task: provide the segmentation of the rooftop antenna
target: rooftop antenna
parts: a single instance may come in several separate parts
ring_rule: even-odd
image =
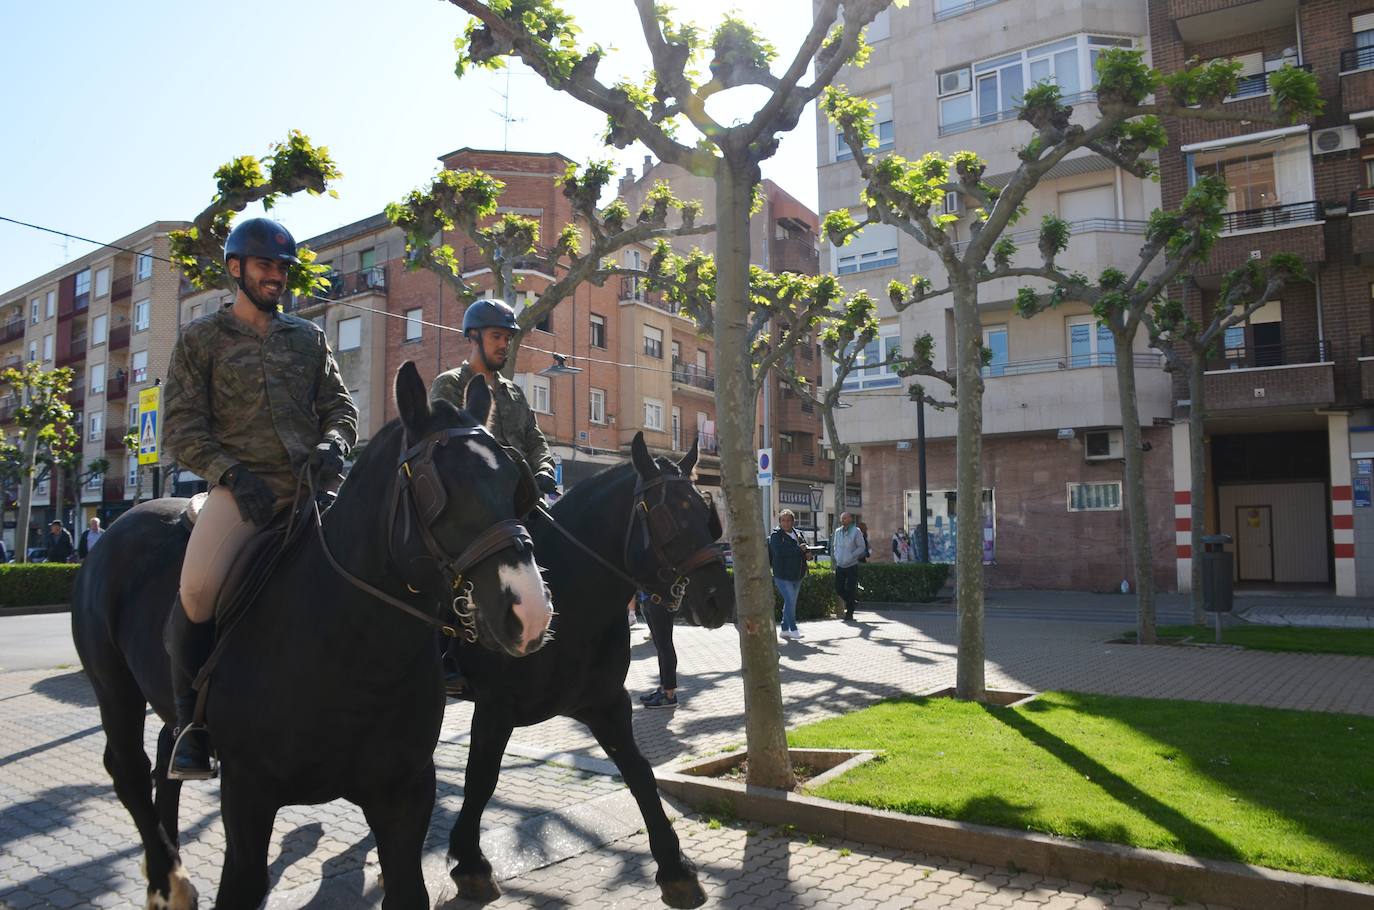
[[[509,151],[508,143],[509,127],[511,123],[525,122],[525,118],[513,118],[510,114],[511,82],[512,69],[508,63],[505,68],[506,81],[504,93],[491,89],[503,99],[503,110],[492,109],[492,112],[500,116],[503,122],[503,151]]]

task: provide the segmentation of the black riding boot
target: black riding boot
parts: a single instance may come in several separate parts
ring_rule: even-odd
[[[173,607],[174,615],[169,625],[167,647],[171,661],[171,674],[176,720],[176,742],[167,775],[172,780],[197,780],[214,778],[218,772],[212,762],[210,738],[206,726],[193,724],[198,692],[193,687],[193,681],[213,649],[215,626],[213,622],[193,623],[185,616],[179,597]]]

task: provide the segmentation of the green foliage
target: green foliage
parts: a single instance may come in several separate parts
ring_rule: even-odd
[[[1293,123],[1310,116],[1318,116],[1324,111],[1324,101],[1321,97],[1319,84],[1314,74],[1296,67],[1285,65],[1267,75],[1273,109],[1277,112],[1287,115]]]
[[[1070,224],[1065,220],[1054,215],[1047,215],[1042,218],[1039,236],[1038,246],[1042,256],[1047,261],[1051,261],[1066,249],[1069,243],[1071,232]]]
[[[0,460],[6,463],[6,473],[13,472],[15,479],[33,474],[38,463],[60,468],[71,466],[82,455],[78,428],[73,426],[74,410],[67,400],[75,375],[72,369],[65,367],[46,371],[39,363],[29,362],[0,372],[0,386],[8,387],[9,394],[21,402],[15,414],[21,445],[12,447],[7,442],[0,452]],[[35,460],[33,464],[23,464],[22,453],[24,443],[36,439]]]
[[[1130,106],[1138,105],[1158,89],[1159,75],[1144,62],[1144,51],[1119,48],[1109,48],[1101,51],[1097,64],[1098,82],[1096,90],[1099,104],[1110,105],[1116,104]]]
[[[743,71],[766,71],[777,55],[776,48],[759,34],[756,29],[735,15],[728,15],[712,34],[711,45],[714,56],[709,65],[713,77],[720,79],[728,84],[732,82],[732,74]]]
[[[45,563],[25,564],[16,563],[12,564],[0,564],[0,607],[42,606],[70,603],[72,587],[79,565],[65,563]]]
[[[553,0],[489,0],[488,8],[513,29],[525,33],[537,57],[556,80],[561,81],[570,77],[574,68],[588,58],[598,59],[602,50],[594,46],[585,55],[577,48],[577,37],[580,31],[572,16],[563,11]],[[461,78],[470,67],[500,69],[502,58],[514,50],[508,39],[501,38],[491,28],[474,18],[468,23],[462,36],[455,44],[457,55],[455,74]]]
[[[606,160],[589,162],[580,172],[576,163],[569,163],[560,181],[564,196],[569,199],[575,210],[584,217],[590,217],[596,210],[603,191],[614,175],[615,167],[613,162]]]
[[[1224,99],[1234,94],[1243,65],[1239,60],[1218,59],[1200,65],[1195,57],[1184,67],[1173,73],[1163,77],[1159,81],[1164,92],[1173,103],[1180,106],[1215,105],[1223,103]]]
[[[845,246],[853,235],[859,232],[859,224],[847,208],[827,213],[822,224],[822,233],[833,246]]]
[[[934,601],[946,583],[950,568],[947,564],[894,563],[862,563],[859,567],[859,582],[864,589],[864,601],[871,603],[928,603]],[[802,581],[797,603],[797,617],[799,621],[824,620],[840,615],[842,606],[835,591],[833,567],[822,564],[809,564],[809,568]],[[774,588],[775,620],[781,620],[782,599]]]
[[[876,110],[875,105],[866,98],[850,95],[843,85],[833,85],[826,88],[821,96],[821,107],[831,121],[844,135],[847,141],[853,140],[863,147],[877,147],[878,141],[873,124],[873,116]]]
[[[434,245],[433,237],[461,226],[474,229],[479,221],[495,214],[505,183],[479,170],[445,170],[438,172],[427,188],[413,190],[400,201],[388,204],[385,210],[388,219],[404,232],[408,269],[427,268],[456,279],[462,268],[451,245],[446,243]]]

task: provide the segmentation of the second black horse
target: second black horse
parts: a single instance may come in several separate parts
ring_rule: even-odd
[[[632,464],[612,468],[574,487],[550,512],[567,536],[541,517],[532,515],[528,524],[558,612],[554,636],[541,651],[518,661],[493,651],[462,644],[458,656],[476,699],[462,809],[450,837],[449,857],[457,862],[451,874],[463,897],[485,903],[501,895],[479,841],[481,815],[496,788],[503,752],[515,726],[530,726],[556,716],[569,716],[586,725],[615,764],[634,796],[646,824],[663,900],[671,907],[697,907],[706,900],[692,863],[684,856],[658,796],[653,771],[635,743],[631,723],[631,703],[624,687],[630,656],[625,605],[638,588],[679,610],[690,623],[718,628],[733,615],[733,586],[715,542],[722,534],[718,515],[689,479],[698,457],[695,445],[680,463],[650,457],[641,433],[632,443]]]

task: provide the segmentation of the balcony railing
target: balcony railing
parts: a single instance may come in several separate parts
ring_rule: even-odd
[[[132,292],[132,286],[133,282],[132,275],[126,275],[115,279],[112,284],[111,297],[111,302],[114,303],[130,297]]]
[[[1229,102],[1268,94],[1270,90],[1269,84],[1270,72],[1242,76],[1238,78],[1236,90],[1224,100]],[[1312,66],[1305,64],[1296,68],[1310,72]]]
[[[971,11],[1000,2],[1000,0],[968,0],[968,2],[947,5],[941,8],[938,3],[934,15],[934,21],[940,21],[962,15]]]
[[[111,351],[123,349],[128,347],[130,339],[131,329],[130,325],[125,324],[111,329],[109,333],[109,348]]]
[[[127,433],[127,429],[115,428],[106,428],[104,435],[104,447],[107,452],[121,450],[125,449],[124,439]]]
[[[1110,218],[1095,218],[1069,222],[1070,234],[1081,234],[1093,232],[1107,232],[1143,235],[1148,225],[1147,221]],[[1004,239],[1008,239],[1019,245],[1038,241],[1040,228],[1031,228],[1002,235]],[[957,252],[962,255],[971,241],[966,240],[954,243]]]
[[[1224,213],[1222,230],[1226,233],[1249,230],[1270,229],[1291,224],[1321,220],[1322,208],[1319,202],[1313,201]]]
[[[22,355],[16,354],[0,360],[0,371],[11,369],[17,369],[22,366],[24,359]]]
[[[86,398],[87,388],[84,382],[73,385],[68,392],[67,399],[72,406],[79,406],[83,404]]]
[[[374,292],[385,293],[387,285],[386,266],[374,266],[366,269],[349,273],[332,273],[326,276],[330,286],[321,295],[335,300],[360,294]],[[307,297],[301,304],[306,307],[315,301]]]
[[[90,292],[78,295],[73,298],[72,314],[78,314],[89,309],[90,297]]]
[[[717,435],[703,432],[697,432],[697,442],[699,454],[716,455],[719,453],[719,445]]]
[[[516,257],[513,266],[516,270],[533,270],[547,267],[546,260],[551,254],[551,249],[537,245],[532,252]],[[491,267],[479,247],[471,245],[463,248],[461,256],[461,268],[464,273],[486,269]]]
[[[715,382],[713,374],[695,364],[674,361],[672,365],[672,378],[674,382],[691,386],[708,391],[715,391]]]
[[[646,279],[632,276],[624,276],[621,280],[621,294],[620,298],[621,302],[631,301],[640,302],[665,312],[677,314],[678,310],[675,305],[665,299],[661,292],[648,290]]]
[[[1110,352],[1068,355],[1062,357],[993,364],[983,367],[982,374],[986,377],[1017,376],[1063,370],[1102,367],[1115,367],[1117,360],[1117,354]],[[1163,369],[1163,355],[1152,353],[1136,353],[1132,355],[1135,367],[1145,369]]]
[[[964,132],[981,127],[1018,118],[1022,109],[1019,105],[1002,110],[987,112],[969,119],[940,125],[939,136],[946,136]],[[1096,100],[1096,91],[1089,90],[1061,97],[1061,102],[1070,105]]]
[[[127,375],[116,375],[108,380],[105,393],[107,401],[112,401],[126,398],[128,390],[128,379]]]
[[[1246,345],[1225,348],[1221,353],[1208,359],[1206,366],[1208,370],[1279,367],[1330,362],[1332,352],[1329,340],[1312,341],[1261,345]]]
[[[13,341],[23,339],[25,332],[25,319],[21,318],[10,320],[4,324],[3,330],[3,334],[0,334],[0,343],[8,343]]]
[[[1342,50],[1340,57],[1340,71],[1345,72],[1374,68],[1374,46]]]

